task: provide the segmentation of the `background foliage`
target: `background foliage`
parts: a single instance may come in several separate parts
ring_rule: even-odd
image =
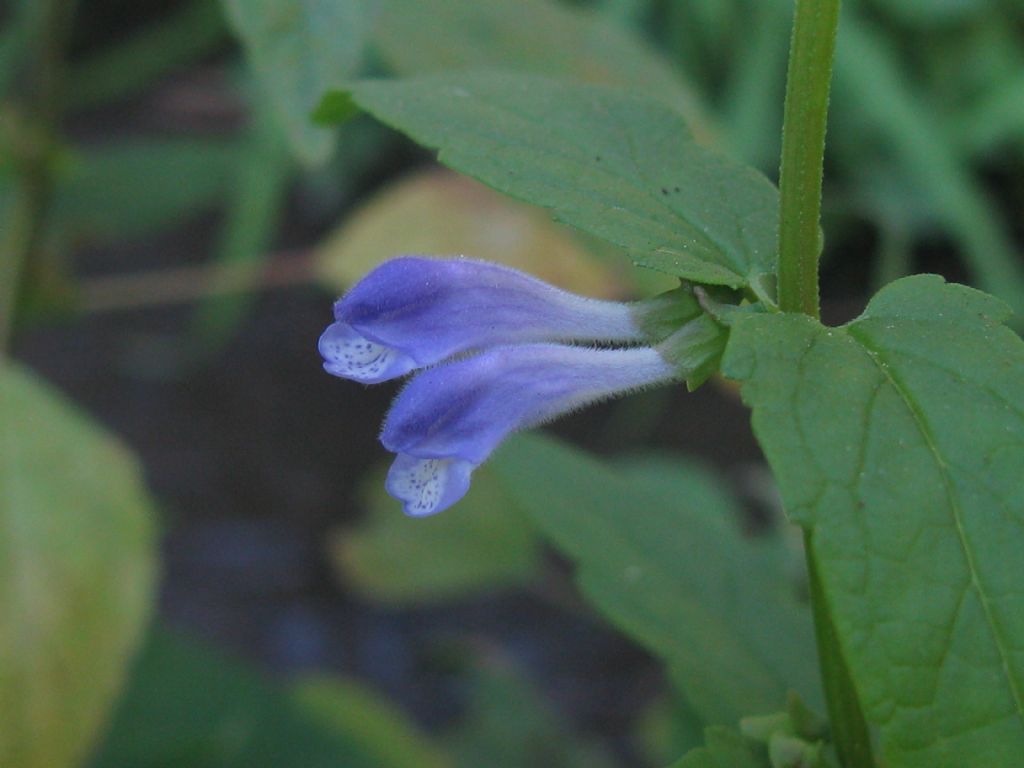
[[[791,2],[753,0],[300,0],[143,2],[13,0],[0,9],[0,292],[18,290],[11,361],[0,370],[0,756],[3,766],[144,765],[663,765],[701,743],[680,765],[777,765],[788,742],[756,747],[732,730],[741,718],[786,710],[788,690],[821,711],[799,547],[763,477],[734,390],[717,381],[688,399],[654,392],[569,422],[563,434],[601,453],[626,448],[631,456],[597,460],[550,438],[527,436],[508,445],[459,509],[413,525],[376,489],[374,431],[387,399],[320,379],[314,344],[333,296],[396,251],[463,253],[506,262],[583,293],[624,299],[672,286],[658,271],[630,270],[621,255],[663,272],[760,291],[773,254],[775,190],[728,155],[775,179]],[[930,270],[991,292],[1024,318],[1020,214],[1024,199],[1024,8],[1011,0],[846,0],[838,46],[826,168],[825,313],[836,321],[857,316],[874,290],[913,271]],[[892,515],[886,541],[911,541],[909,554],[878,551],[803,495],[811,486],[839,496],[855,466],[775,465],[788,508],[816,526],[821,553],[852,548],[870,562],[888,600],[865,606],[846,579],[859,563],[836,561],[836,596],[857,620],[886,628],[850,659],[869,671],[889,657],[956,647],[999,692],[973,700],[950,688],[922,725],[920,713],[891,718],[882,729],[908,765],[926,765],[948,708],[970,708],[991,724],[1021,685],[1015,657],[1017,626],[985,602],[1004,576],[972,566],[1009,541],[989,502],[1010,492],[978,485],[964,444],[939,432],[913,453],[942,482],[971,489],[960,536],[970,542],[920,585],[937,549],[957,548],[956,531],[928,519]],[[898,425],[899,381],[923,381],[919,366],[971,367],[980,348],[997,342],[1011,367],[1020,340],[993,324],[1007,313],[970,292],[921,277],[888,287],[853,326],[824,340],[864,375],[835,385],[804,416],[883,392],[879,412],[851,411],[850,440]],[[744,327],[725,365],[741,380],[770,460],[788,429],[772,405],[800,386],[778,351],[820,331],[792,318],[763,318]],[[1019,439],[1019,418],[1000,409],[1000,379],[918,385],[909,398],[939,425],[954,389],[964,417]],[[948,343],[886,382],[868,358],[911,342],[885,330],[888,318],[921,320],[952,290],[957,313],[932,321]],[[429,166],[433,155],[355,110],[353,102],[441,153],[442,160],[573,225]],[[1017,754],[1011,735],[977,730],[962,747],[992,766]],[[871,707],[881,716],[917,701],[892,702],[886,680],[875,680]],[[912,657],[903,683],[914,697],[936,684]],[[972,446],[1009,473],[1021,458],[999,445]],[[586,208],[594,193],[629,205],[617,219]],[[578,112],[565,126],[549,120],[536,95]],[[907,601],[929,610],[927,624],[892,623]],[[586,177],[586,196],[558,179],[567,172]],[[889,562],[898,554],[921,567],[904,573]]]

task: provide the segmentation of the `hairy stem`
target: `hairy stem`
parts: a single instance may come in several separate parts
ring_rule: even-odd
[[[820,317],[818,267],[821,249],[820,220],[824,150],[829,95],[840,0],[796,0],[794,21],[788,67],[780,176],[780,228],[778,272],[779,307],[782,311],[804,313],[816,319]],[[804,539],[817,644],[834,744],[843,768],[875,768],[870,733],[842,651],[827,601],[813,547],[813,533],[807,532]]]
[[[780,176],[780,219],[778,272],[780,308],[786,312],[801,312],[817,318],[819,314],[818,287],[818,264],[821,248],[819,219],[820,214],[826,122],[835,40],[839,11],[839,0],[797,0],[788,68],[784,114]]]

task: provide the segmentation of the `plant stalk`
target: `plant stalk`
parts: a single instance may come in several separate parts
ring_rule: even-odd
[[[820,314],[818,292],[818,263],[821,250],[820,219],[824,148],[829,94],[840,2],[836,0],[796,0],[795,12],[788,67],[784,113],[780,175],[780,215],[778,277],[779,306],[783,312],[799,312],[818,318]]]
[[[29,63],[28,87],[23,117],[15,116],[12,121],[14,165],[16,176],[13,202],[7,219],[3,222],[4,234],[0,242],[0,362],[7,350],[23,271],[41,245],[46,228],[45,222],[52,195],[54,157],[57,151],[59,122],[62,112],[62,87],[64,72],[64,48],[76,4],[71,0],[39,0],[47,5],[38,12],[43,14],[34,55]]]
[[[37,220],[38,198],[36,185],[25,182],[14,194],[14,199],[10,207],[10,211],[3,223],[4,232],[0,245],[0,363],[3,362],[12,328],[23,263],[38,236],[36,224]]]
[[[827,705],[832,739],[843,768],[875,768],[870,733],[848,669],[841,653],[837,635],[823,590],[812,545],[812,534],[805,530],[804,543],[809,579],[810,592],[820,666]]]
[[[785,312],[798,312],[820,319],[818,266],[821,249],[820,219],[826,123],[840,0],[796,0],[787,76],[780,174],[780,210],[778,280],[779,308]],[[842,768],[875,768],[870,733],[837,636],[813,548],[813,534],[806,530],[804,540],[817,645],[833,740]]]

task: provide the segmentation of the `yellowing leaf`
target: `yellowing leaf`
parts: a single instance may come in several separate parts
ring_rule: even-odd
[[[346,288],[383,261],[401,254],[462,255],[505,264],[577,293],[601,298],[621,298],[632,292],[623,272],[601,262],[582,248],[566,230],[553,223],[544,211],[507,199],[475,181],[440,169],[415,174],[387,188],[352,216],[319,248],[317,269],[323,282],[337,292]]]
[[[79,765],[91,747],[123,680],[125,669],[148,614],[154,579],[154,540],[149,504],[135,460],[118,442],[27,373],[12,364],[0,364],[0,764],[5,768],[68,768]]]

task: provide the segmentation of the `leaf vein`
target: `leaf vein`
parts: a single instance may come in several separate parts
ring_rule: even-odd
[[[935,462],[945,488],[959,543],[964,554],[970,577],[970,586],[977,595],[998,654],[1014,701],[1017,717],[1024,723],[1024,694],[1013,674],[1007,652],[1008,644],[994,615],[987,592],[978,579],[978,569],[973,550],[967,538],[960,501],[947,464],[939,450],[936,440],[926,416],[905,386],[880,360],[881,351],[872,348],[864,334],[858,334],[856,326],[849,326],[846,330],[859,344],[867,356],[893,388],[905,405]]]

